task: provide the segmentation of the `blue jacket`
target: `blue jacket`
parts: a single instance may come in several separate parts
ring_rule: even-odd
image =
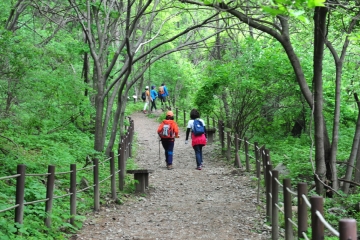
[[[150,95],[153,100],[155,100],[158,96],[157,92],[155,92],[157,91],[153,89],[150,91]]]
[[[169,95],[168,92],[167,88],[164,84],[164,86],[162,86],[164,91],[163,95],[162,93],[161,96],[162,97],[167,97]]]

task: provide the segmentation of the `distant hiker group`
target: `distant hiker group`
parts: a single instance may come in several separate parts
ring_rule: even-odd
[[[149,104],[151,103],[150,107],[150,111],[157,110],[156,103],[156,99],[159,98],[161,103],[161,107],[163,111],[167,108],[170,109],[170,107],[167,107],[166,101],[166,97],[170,95],[169,94],[167,88],[163,82],[157,91],[155,90],[156,86],[151,86],[151,90],[149,92],[149,86],[147,86],[145,87],[145,91],[143,92],[141,97],[144,102],[145,102],[144,105],[143,112],[146,113],[147,113],[147,109]]]
[[[196,166],[196,170],[202,170],[203,166],[202,148],[206,145],[207,141],[207,136],[206,129],[204,121],[200,118],[200,114],[197,109],[192,109],[190,113],[190,119],[187,126],[185,144],[188,144],[188,138],[191,131],[192,146],[195,152]],[[168,170],[173,170],[173,152],[174,148],[175,138],[179,138],[179,129],[177,124],[174,120],[174,116],[172,111],[168,111],[166,114],[165,120],[162,121],[157,130],[160,140],[165,151],[165,158],[166,166]]]

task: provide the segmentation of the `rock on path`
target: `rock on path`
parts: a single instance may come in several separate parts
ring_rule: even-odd
[[[166,170],[164,152],[161,146],[159,160],[159,145],[156,132],[159,123],[154,119],[146,117],[143,113],[136,113],[132,116],[137,136],[137,151],[135,159],[140,168],[155,169],[154,173],[150,175],[149,181],[150,187],[146,195],[138,195],[121,205],[102,206],[101,211],[89,214],[82,230],[70,239],[101,239],[105,240],[116,239],[227,239],[267,239],[268,232],[262,230],[264,218],[256,206],[256,189],[248,176],[234,169],[229,165],[218,159],[215,150],[215,144],[207,145],[203,150],[205,167],[200,171],[195,169],[196,165],[194,152],[190,144],[185,145],[185,129],[181,126],[180,138],[176,139],[174,153],[174,170]]]

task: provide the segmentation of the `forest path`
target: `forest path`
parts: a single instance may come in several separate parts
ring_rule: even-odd
[[[269,231],[263,229],[264,218],[257,207],[256,202],[256,189],[251,181],[249,176],[217,159],[217,155],[214,149],[216,144],[209,144],[203,148],[204,168],[196,171],[195,155],[190,143],[185,145],[185,128],[180,126],[180,138],[175,141],[173,170],[167,170],[163,148],[160,145],[160,158],[159,154],[159,143],[156,131],[159,124],[155,119],[147,117],[141,111],[130,116],[134,121],[134,126],[137,137],[135,161],[140,168],[155,170],[149,177],[149,189],[146,195],[138,195],[134,198],[127,200],[123,205],[102,206],[101,211],[89,214],[82,230],[70,239],[78,239],[162,239],[249,239],[256,240],[269,238]],[[154,115],[160,115],[159,111]]]

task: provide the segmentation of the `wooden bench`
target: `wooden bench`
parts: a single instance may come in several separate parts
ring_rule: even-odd
[[[145,193],[145,189],[148,187],[149,183],[149,174],[154,172],[154,170],[143,169],[139,169],[137,170],[127,170],[127,173],[132,174],[134,174],[134,179],[138,181],[139,182],[135,184],[136,190],[135,188],[135,192],[144,193]]]
[[[210,143],[214,142],[214,137],[216,130],[215,128],[210,128],[208,129],[207,127],[206,131],[207,135],[208,143]]]

